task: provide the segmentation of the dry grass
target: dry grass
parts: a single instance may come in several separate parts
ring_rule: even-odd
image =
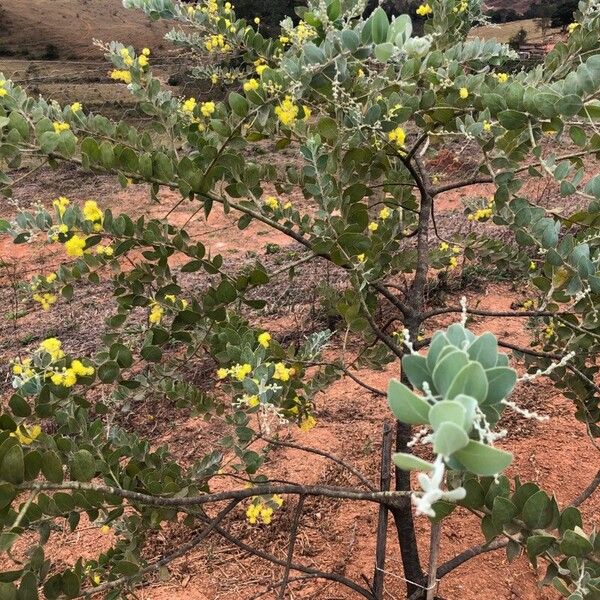
[[[483,27],[474,28],[471,33],[471,37],[478,37],[486,39],[496,38],[499,42],[507,43],[520,29],[524,29],[527,33],[527,43],[549,43],[553,41],[556,36],[560,34],[560,29],[549,29],[546,34],[545,39],[542,35],[542,31],[538,26],[538,19],[526,19],[498,25],[491,25]]]

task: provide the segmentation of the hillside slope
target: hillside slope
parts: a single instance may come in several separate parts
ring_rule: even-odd
[[[137,47],[149,46],[158,54],[164,46],[163,37],[169,27],[163,22],[153,23],[140,12],[124,9],[120,0],[28,0],[3,0],[0,4],[0,54],[12,54],[34,58],[46,58],[49,51],[54,54],[52,47],[56,50],[55,58],[101,58],[102,52],[92,44],[94,38],[104,41],[116,40],[130,43]]]

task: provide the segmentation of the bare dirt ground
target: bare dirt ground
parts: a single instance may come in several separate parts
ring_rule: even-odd
[[[0,71],[19,74],[47,95],[121,113],[132,107],[124,89],[100,80],[107,67],[72,62],[34,62],[49,42],[72,51],[89,63],[102,60],[90,46],[90,38],[126,39],[137,47],[148,46],[161,50],[162,25],[147,26],[146,18],[120,10],[120,0],[55,0],[49,12],[47,0],[31,0],[26,11],[21,0],[1,0],[0,42],[30,52],[25,62],[22,55],[0,59]],[[112,311],[108,286],[86,284],[68,305],[63,300],[47,314],[28,303],[14,305],[14,281],[54,270],[65,258],[61,248],[44,249],[34,244],[18,246],[1,239],[0,258],[6,265],[0,274],[0,364],[38,345],[41,338],[56,334],[73,353],[92,353],[101,322]],[[572,405],[545,381],[519,387],[514,400],[553,418],[541,424],[510,415],[503,424],[510,432],[501,445],[514,452],[515,461],[508,474],[520,473],[523,480],[532,480],[555,492],[560,505],[570,501],[590,482],[598,467],[598,453],[589,440],[584,427],[574,419]],[[282,571],[212,536],[204,546],[170,565],[167,581],[150,577],[137,595],[145,600],[248,600],[259,597],[274,600],[278,594],[269,587],[281,579]],[[291,440],[339,455],[377,482],[382,424],[391,417],[384,400],[345,379],[317,398],[317,427],[310,432],[290,431]],[[296,561],[358,579],[372,576],[377,513],[373,507],[341,502],[307,500],[295,554]],[[177,198],[171,193],[162,194],[160,204],[151,203],[146,186],[120,187],[114,179],[62,167],[56,171],[45,169],[14,192],[23,208],[38,202],[48,205],[61,194],[78,203],[92,197],[115,212],[126,210],[131,215],[164,216]],[[271,270],[298,258],[299,247],[257,223],[240,232],[232,218],[216,208],[206,221],[193,204],[183,203],[170,217],[177,225],[190,221],[186,228],[212,252],[223,254],[227,266],[235,268],[258,258]],[[480,556],[443,579],[439,595],[447,600],[537,600],[558,598],[550,589],[538,589],[538,575],[524,557],[509,566],[503,550]],[[298,268],[298,276],[286,286],[273,285],[262,292],[270,303],[260,316],[261,324],[279,338],[326,328],[326,318],[314,291],[317,282],[337,283],[340,275],[321,261]],[[153,444],[169,443],[180,461],[190,463],[202,455],[215,436],[212,426],[182,410],[177,414],[159,398],[151,398],[123,415],[124,423],[149,437]],[[351,476],[327,460],[283,447],[274,454],[267,474],[309,484],[355,484]],[[285,558],[295,501],[290,501],[277,513],[271,526],[249,527],[241,506],[226,525],[247,543]],[[467,280],[465,290],[450,289],[444,301],[455,304],[462,293],[482,308],[504,309],[525,297],[525,287],[506,278],[502,281]],[[109,545],[110,536],[102,536],[95,525],[82,523],[77,533],[56,532],[46,552],[64,566],[73,564],[79,556],[91,557]],[[476,521],[460,508],[444,524],[441,561],[484,541]],[[358,597],[332,582],[306,581],[291,583],[289,597],[298,600],[353,600]],[[514,343],[527,346],[531,337],[522,320],[477,318],[472,325],[477,331],[489,330]],[[390,526],[385,598],[400,599],[405,586],[399,554]],[[439,225],[461,218],[463,195],[487,197],[490,189],[480,186],[439,199]],[[184,527],[174,527],[153,539],[148,559],[170,552],[186,539]],[[384,390],[390,377],[398,375],[391,366],[386,372],[361,371],[361,379]],[[587,522],[600,527],[600,496],[597,492],[582,508]],[[428,520],[417,518],[423,564],[427,561]],[[191,292],[206,283],[198,275],[187,275],[181,284]],[[1,371],[6,377],[0,389],[3,401],[10,393],[6,365]],[[14,215],[14,208],[5,201],[0,204],[0,218]],[[451,322],[442,318],[430,324],[431,330]],[[276,253],[267,253],[267,243],[280,245]],[[304,206],[302,196],[291,197],[296,206]],[[210,385],[209,371],[198,374]]]

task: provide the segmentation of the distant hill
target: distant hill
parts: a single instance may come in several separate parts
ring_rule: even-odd
[[[150,47],[157,53],[168,46],[162,39],[169,26],[163,22],[151,22],[142,12],[124,9],[120,0],[1,0],[0,5],[0,55],[11,55],[33,58],[101,58],[102,52],[93,46],[93,38],[108,42],[113,40],[127,42],[137,47]]]

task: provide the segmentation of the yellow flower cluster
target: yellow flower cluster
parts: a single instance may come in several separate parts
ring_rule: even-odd
[[[548,326],[547,325],[544,331],[544,337],[547,339],[551,339],[555,334],[555,326],[553,322],[550,322]]]
[[[284,99],[279,106],[275,107],[275,113],[278,118],[282,124],[289,127],[293,125],[298,115],[299,107],[295,105],[290,95],[284,97]]]
[[[441,242],[438,248],[442,251],[446,251],[450,250],[450,245],[446,242]],[[459,254],[461,250],[462,249],[458,246],[456,245],[452,247],[452,252],[455,254]]]
[[[76,234],[64,243],[64,247],[66,252],[68,256],[78,257],[83,256],[86,243],[86,239],[82,238]]]
[[[285,382],[289,381],[290,377],[295,374],[295,369],[291,368],[286,368],[283,363],[280,362],[275,364],[275,371],[272,379],[279,380]]]
[[[487,132],[491,131],[492,127],[492,123],[490,121],[486,120],[484,120],[483,125],[483,130]]]
[[[301,20],[295,28],[289,32],[289,38],[296,44],[301,45],[313,38],[317,35],[316,30],[305,22]],[[281,37],[287,38],[288,36],[279,36],[282,43],[286,43],[281,40]]]
[[[522,307],[526,310],[529,310],[533,308],[534,306],[534,301],[530,299],[527,300],[526,300],[522,303]]]
[[[424,17],[432,13],[434,11],[433,10],[429,4],[430,3],[424,3],[426,4],[421,4],[416,10],[416,14],[420,16]]]
[[[448,265],[449,269],[452,270],[458,267],[458,259],[456,255],[460,254],[461,248],[457,245],[455,245],[451,248],[448,242],[442,241],[439,246],[440,251],[445,252],[451,251],[454,255],[450,257]]]
[[[15,431],[10,434],[11,437],[17,438],[19,442],[23,445],[29,445],[38,438],[42,431],[40,425],[35,425],[28,430],[24,425],[19,425]]]
[[[26,379],[31,377],[35,374],[31,366],[31,358],[26,358],[22,359],[18,358],[11,362],[12,368],[12,373],[15,375],[22,376]]]
[[[133,65],[134,61],[128,49],[126,48],[122,48],[119,52],[124,64],[129,67]]]
[[[39,303],[44,311],[48,311],[51,306],[55,304],[57,300],[57,295],[50,293],[37,293],[33,295],[33,300]]]
[[[113,248],[109,246],[105,246],[101,244],[96,247],[96,254],[102,256],[110,257],[113,256],[114,252]]]
[[[206,39],[204,44],[206,49],[210,52],[221,53],[226,53],[231,51],[231,46],[226,42],[223,34],[213,34]]]
[[[252,395],[244,394],[241,399],[241,403],[242,402],[248,406],[249,408],[253,408],[259,405],[260,403],[259,397],[256,395]]]
[[[255,91],[259,89],[260,85],[257,79],[252,78],[243,83],[243,90],[246,92]]]
[[[96,201],[92,200],[87,200],[84,204],[83,211],[83,215],[85,220],[90,221],[94,224],[94,231],[98,232],[102,230],[103,214]]]
[[[259,519],[261,520],[263,524],[268,525],[272,522],[273,508],[266,503],[261,498],[254,497],[252,503],[248,508],[246,512],[246,516],[249,524],[253,525],[257,524]],[[278,495],[274,495],[271,499],[270,503],[271,503],[278,507],[282,507],[284,500]]]
[[[572,22],[567,28],[568,31],[570,35],[571,34],[579,27],[580,27],[580,23],[576,22]]]
[[[82,110],[82,104],[79,102],[75,102],[70,105],[71,112],[76,113]]]
[[[202,115],[206,117],[210,117],[215,111],[216,110],[216,106],[214,102],[210,101],[202,103],[201,108],[200,110]]]
[[[2,79],[0,79],[0,99],[8,94],[8,92],[5,88],[6,82],[6,80]]]
[[[398,127],[388,133],[388,137],[390,141],[394,142],[398,147],[403,148],[405,143],[406,137],[405,131],[402,127]]]
[[[268,68],[268,66],[263,58],[260,58],[255,61],[254,62],[256,72],[259,76],[262,75],[264,71]]]
[[[56,338],[48,338],[42,342],[38,349],[47,353],[51,356],[52,361],[57,361],[64,357],[64,352],[62,349],[62,345],[61,341]]]
[[[264,332],[260,334],[259,334],[257,339],[259,344],[264,348],[268,348],[270,344],[271,338],[272,340],[271,336],[268,332]]]
[[[373,232],[377,231],[379,226],[378,223],[374,222],[370,222],[368,226],[368,230],[372,232]]]
[[[469,90],[465,87],[461,87],[459,91],[459,95],[462,100],[467,99],[469,96]]]
[[[468,0],[461,0],[461,2],[458,6],[454,7],[453,12],[459,14],[457,13],[462,13],[466,11],[467,10],[469,5]]]
[[[197,102],[195,98],[191,97],[183,102],[181,106],[181,111],[189,115],[193,113],[195,108],[197,104]]]
[[[392,212],[388,207],[383,207],[385,208],[382,208],[379,214],[379,218],[382,220],[386,220],[391,216]]]
[[[360,253],[362,254],[358,254],[357,257],[358,262],[362,264],[366,261],[366,257],[364,253]]]
[[[237,364],[229,369],[221,368],[217,370],[217,377],[220,379],[224,379],[228,376],[232,376],[239,381],[243,381],[246,377],[246,376],[252,372],[252,366],[247,363],[243,364]]]
[[[477,221],[477,222],[486,220],[492,217],[493,213],[493,205],[494,201],[493,197],[489,197],[488,204],[486,208],[479,209],[472,213],[468,215],[467,219],[470,221]]]
[[[62,122],[55,122],[54,121],[53,126],[55,133],[59,134],[65,131],[70,130],[70,126],[68,123]]]
[[[300,420],[299,428],[304,432],[306,432],[310,430],[315,427],[316,423],[316,420],[314,416],[310,415],[303,417],[301,421]]]
[[[151,324],[159,324],[164,316],[164,308],[154,301],[151,305],[150,313],[148,319]]]
[[[264,205],[271,209],[272,210],[277,210],[279,207],[279,202],[277,198],[273,196],[267,196],[264,201]]]
[[[127,70],[122,70],[114,69],[110,74],[111,79],[118,81],[121,81],[127,84],[131,84],[132,80],[131,72]]]
[[[497,83],[507,83],[509,79],[509,75],[504,72],[500,72],[502,73],[495,73],[491,75],[499,82]]]
[[[53,206],[55,206],[60,216],[62,217],[67,207],[70,203],[69,199],[65,197],[62,196],[57,199],[53,201]]]
[[[64,368],[60,371],[56,371],[49,377],[54,385],[60,385],[68,388],[74,386],[77,382],[77,378],[91,376],[94,374],[94,368],[90,366],[86,367],[81,361],[76,359],[72,361],[69,368]]]

